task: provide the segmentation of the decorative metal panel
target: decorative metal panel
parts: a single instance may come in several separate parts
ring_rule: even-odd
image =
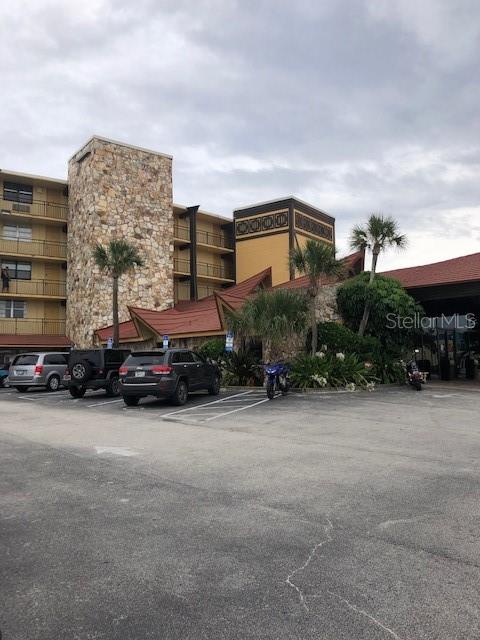
[[[249,219],[244,219],[236,221],[236,237],[240,237],[253,234],[262,233],[269,233],[281,229],[288,229],[288,211],[283,211],[281,212],[271,213]]]
[[[295,227],[306,232],[326,239],[333,242],[333,229],[330,227],[302,214],[295,210]]]

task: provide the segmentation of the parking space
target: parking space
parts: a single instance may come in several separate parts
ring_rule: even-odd
[[[211,396],[202,391],[190,394],[187,404],[182,407],[175,407],[167,400],[159,400],[149,397],[142,399],[138,407],[126,407],[122,398],[109,398],[104,391],[90,391],[82,398],[76,399],[72,398],[67,390],[63,389],[56,392],[48,392],[43,389],[35,389],[22,393],[10,388],[0,389],[0,400],[35,403],[42,407],[73,408],[80,410],[98,410],[109,413],[128,412],[145,414],[171,421],[196,422],[208,422],[249,410],[253,408],[268,402],[263,388],[237,391],[222,389],[220,396]]]
[[[431,384],[420,393],[405,387],[383,387],[373,393],[357,392],[291,393],[268,402],[264,389],[223,390],[218,397],[196,392],[183,407],[145,398],[138,407],[125,407],[122,400],[95,391],[76,401],[66,392],[0,390],[0,501],[2,541],[7,550],[0,589],[4,610],[2,635],[14,638],[137,638],[158,637],[182,640],[193,638],[316,638],[473,640],[479,637],[478,596],[480,588],[478,518],[480,435],[478,423],[479,393],[473,389]]]

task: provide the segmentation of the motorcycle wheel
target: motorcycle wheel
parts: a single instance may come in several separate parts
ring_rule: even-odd
[[[417,391],[421,391],[422,390],[422,386],[420,382],[416,382],[415,384],[415,388]]]
[[[288,393],[289,389],[289,384],[287,381],[285,384],[281,386],[281,391],[282,395],[286,395]]]
[[[273,399],[275,394],[274,391],[274,384],[270,382],[267,382],[266,389],[268,399],[272,400]]]

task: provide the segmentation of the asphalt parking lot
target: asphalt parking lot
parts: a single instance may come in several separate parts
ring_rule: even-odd
[[[480,474],[479,391],[429,386],[419,394],[409,389],[389,388],[371,393],[292,394],[266,402],[263,389],[222,392],[217,398],[197,393],[184,408],[149,399],[132,409],[98,392],[73,401],[64,390],[53,394],[0,389],[0,599],[2,640],[179,639],[250,639],[467,640],[480,638]]]

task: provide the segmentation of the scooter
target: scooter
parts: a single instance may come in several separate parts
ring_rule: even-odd
[[[422,375],[419,370],[414,356],[406,365],[407,383],[418,391],[422,390],[423,379]]]
[[[289,370],[286,364],[280,363],[275,364],[270,364],[264,365],[265,377],[265,383],[267,396],[270,400],[273,399],[277,390],[281,391],[282,395],[287,394],[290,385],[289,376]]]

